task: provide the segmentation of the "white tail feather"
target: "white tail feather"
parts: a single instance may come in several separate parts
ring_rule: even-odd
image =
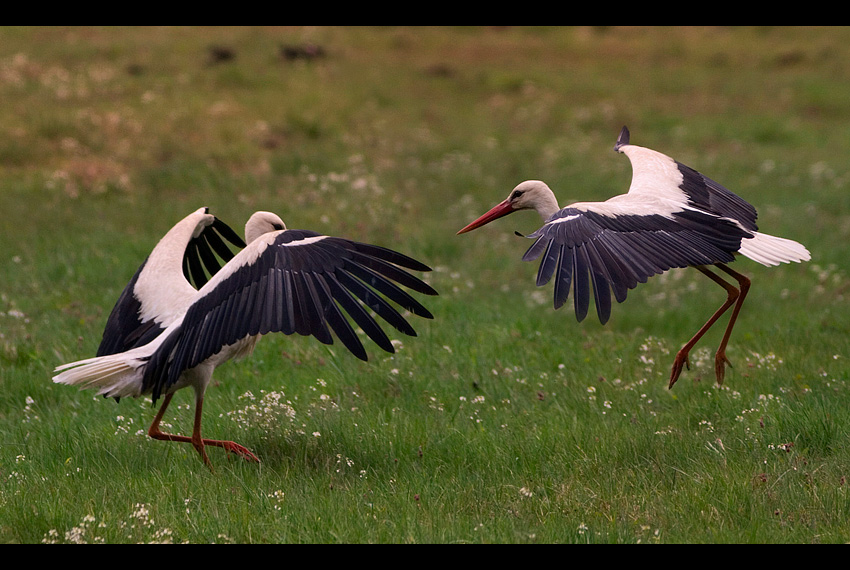
[[[808,261],[811,257],[810,252],[801,244],[795,241],[762,233],[756,232],[752,238],[747,238],[742,240],[739,253],[755,261],[767,266],[774,266],[783,263]]]
[[[125,353],[92,358],[67,364],[58,367],[54,370],[61,373],[53,377],[53,382],[71,385],[78,385],[81,389],[92,388],[98,389],[98,394],[110,397],[138,397],[141,393],[143,362]]]

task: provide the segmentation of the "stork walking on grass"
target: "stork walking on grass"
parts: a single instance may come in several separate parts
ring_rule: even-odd
[[[373,315],[377,315],[405,335],[416,336],[416,332],[392,303],[423,318],[434,318],[427,309],[397,284],[426,295],[438,294],[432,287],[403,269],[430,271],[429,267],[394,250],[304,230],[287,230],[281,218],[270,212],[255,212],[245,225],[245,242],[228,226],[202,208],[182,219],[163,237],[123,291],[109,317],[96,357],[59,366],[54,382],[96,389],[100,395],[117,398],[150,394],[154,403],[162,396],[164,400],[147,432],[153,439],[192,443],[206,465],[213,469],[204,446],[218,446],[252,461],[260,461],[250,450],[231,441],[204,439],[200,433],[204,394],[215,369],[228,360],[250,354],[261,335],[273,332],[311,336],[326,344],[333,344],[331,330],[352,354],[365,361],[368,356],[350,320],[383,350],[394,353],[394,346]],[[190,385],[196,394],[192,437],[161,432],[159,425],[175,391]],[[242,249],[234,255],[225,240]]]
[[[518,184],[506,199],[459,231],[465,233],[518,210],[534,209],[542,216],[545,225],[527,237],[536,239],[522,258],[528,262],[542,256],[537,276],[537,286],[545,285],[555,274],[554,305],[556,309],[564,304],[572,286],[575,313],[579,322],[587,315],[592,287],[596,310],[601,323],[605,324],[611,315],[611,291],[618,302],[624,302],[628,291],[652,276],[674,268],[694,267],[726,290],[727,300],[676,354],[669,382],[671,389],[689,361],[689,352],[710,327],[734,304],[732,314],[715,356],[715,372],[718,383],[723,384],[727,360],[726,349],[730,335],[750,286],[750,279],[727,266],[739,254],[767,266],[810,260],[810,253],[801,243],[759,232],[756,223],[757,213],[752,205],[711,179],[657,151],[629,144],[629,130],[624,126],[613,149],[630,158],[633,174],[629,191],[602,202],[578,202],[561,209],[552,191],[543,181],[530,180]],[[712,267],[734,278],[738,286],[723,279]]]

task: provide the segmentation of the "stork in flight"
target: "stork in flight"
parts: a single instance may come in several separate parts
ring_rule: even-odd
[[[147,432],[152,439],[192,443],[206,465],[213,469],[204,446],[218,446],[252,461],[260,461],[250,450],[234,442],[206,439],[201,436],[201,420],[204,395],[215,368],[228,360],[250,354],[261,335],[274,332],[312,336],[324,344],[333,344],[331,330],[351,353],[365,361],[368,356],[349,318],[384,351],[394,352],[393,345],[372,314],[377,315],[405,335],[416,336],[414,329],[390,301],[420,317],[434,318],[426,308],[395,283],[428,296],[438,294],[432,287],[401,268],[428,272],[431,268],[394,250],[304,230],[288,230],[277,214],[256,211],[245,224],[246,245],[231,228],[202,208],[182,219],[162,238],[123,291],[109,317],[96,357],[56,367],[54,382],[95,389],[104,397],[137,397],[149,393],[154,403],[162,396],[164,400]],[[192,437],[161,432],[159,425],[175,391],[191,385],[196,395]],[[242,249],[234,255],[225,240]]]
[[[679,351],[674,360],[669,383],[671,389],[685,365],[689,366],[689,352],[710,327],[734,304],[734,308],[715,357],[715,373],[719,385],[724,381],[727,343],[750,286],[750,279],[727,266],[739,253],[766,266],[810,260],[810,253],[804,246],[794,241],[758,232],[755,208],[737,195],[696,171],[657,151],[629,144],[629,130],[624,126],[613,149],[630,158],[633,174],[629,191],[602,202],[578,202],[561,209],[552,191],[543,181],[529,180],[516,186],[505,200],[460,230],[458,234],[465,233],[518,210],[534,209],[542,216],[545,225],[527,237],[536,239],[522,258],[527,262],[542,257],[537,276],[537,286],[545,285],[555,274],[554,303],[555,310],[565,303],[572,284],[575,313],[579,322],[587,316],[591,287],[600,323],[605,324],[610,316],[612,291],[617,302],[624,302],[628,291],[652,276],[676,267],[693,267],[727,290],[727,300]],[[711,266],[735,278],[738,287],[722,278]]]

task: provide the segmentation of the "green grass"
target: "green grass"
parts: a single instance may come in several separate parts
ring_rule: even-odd
[[[0,542],[675,543],[837,543],[850,541],[850,372],[849,249],[850,41],[848,29],[718,28],[50,28],[0,28],[0,360]],[[259,466],[209,450],[216,473],[208,471],[190,446],[152,441],[144,435],[154,413],[148,399],[112,401],[50,382],[55,365],[94,355],[108,313],[122,288],[159,238],[180,218],[203,205],[239,229],[254,210],[275,210],[289,225],[394,247],[436,268],[427,278],[442,295],[424,301],[437,318],[413,321],[419,337],[403,337],[394,356],[369,345],[369,363],[310,339],[269,336],[252,357],[218,369],[204,405],[205,436],[238,440],[261,457]],[[603,200],[628,188],[629,161],[611,150],[623,123],[630,127],[633,143],[661,150],[712,177],[757,205],[761,230],[801,241],[814,255],[811,263],[767,269],[745,259],[734,265],[754,281],[728,350],[734,367],[721,388],[713,380],[713,351],[722,331],[709,332],[673,391],[665,388],[674,353],[723,300],[723,292],[692,269],[673,271],[633,290],[604,327],[590,319],[577,324],[569,306],[552,311],[551,288],[534,288],[535,265],[520,262],[527,243],[512,232],[531,232],[540,224],[534,214],[518,214],[461,237],[454,233],[528,177],[546,180],[562,201]],[[191,392],[177,394],[165,420],[177,432],[191,431]],[[326,56],[310,61],[281,59],[280,44],[321,44]],[[214,64],[208,53],[211,45],[231,47],[235,58]]]

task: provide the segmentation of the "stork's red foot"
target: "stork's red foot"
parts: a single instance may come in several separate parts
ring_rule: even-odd
[[[207,455],[205,447],[210,446],[219,447],[225,450],[229,453],[234,453],[246,460],[259,463],[260,461],[252,452],[245,447],[232,441],[223,440],[201,439],[192,437],[191,442],[200,455],[203,462],[214,472],[212,464]]]
[[[726,357],[725,350],[718,350],[715,356],[715,368],[716,378],[719,385],[722,385],[725,377],[725,365],[733,366],[730,360]]]
[[[671,389],[678,379],[685,365],[689,371],[690,370],[689,355],[689,351],[686,351],[684,348],[678,352],[674,360],[669,383],[668,389]]]
[[[243,446],[232,441],[226,441],[214,442],[210,440],[205,440],[205,444],[210,445],[218,445],[230,453],[234,453],[242,457],[243,459],[259,463],[260,461],[250,450]]]

